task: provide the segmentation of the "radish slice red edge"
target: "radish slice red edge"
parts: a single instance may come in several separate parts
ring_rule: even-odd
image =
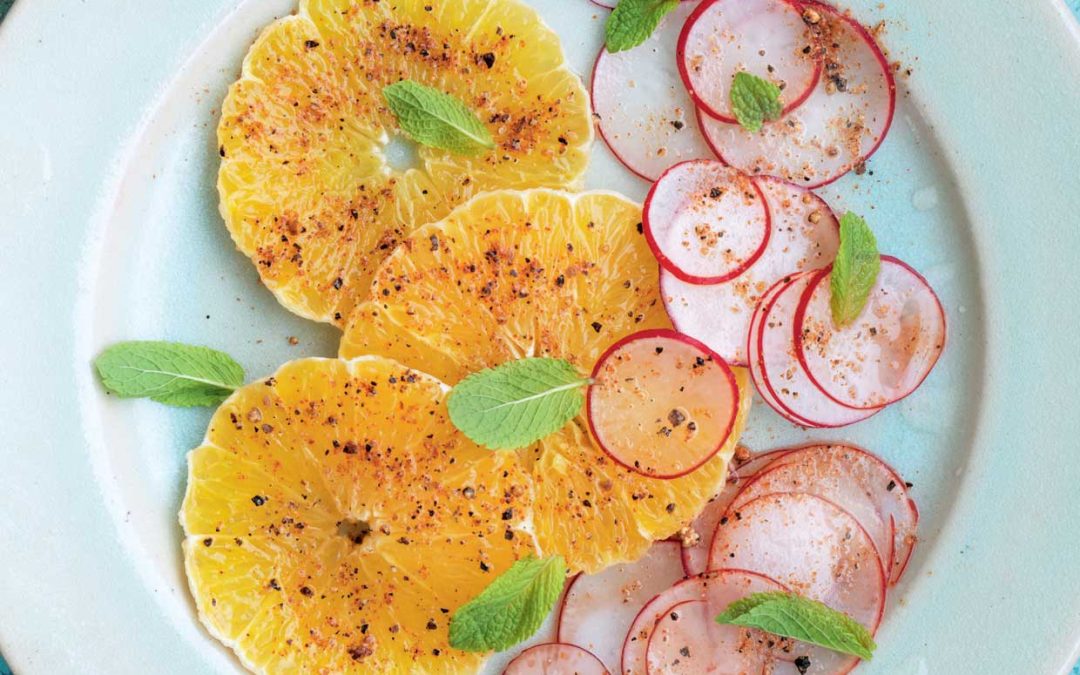
[[[763,253],[750,267],[734,278],[719,284],[702,285],[685,282],[662,267],[660,275],[661,296],[670,319],[677,330],[702,341],[733,365],[748,365],[747,340],[753,314],[765,291],[781,278],[790,273],[823,268],[833,261],[839,242],[839,221],[824,200],[809,190],[773,177],[757,177],[753,180],[762,189],[770,217],[771,236]]]
[[[789,492],[809,494],[823,498],[838,505],[856,518],[871,537],[886,570],[892,571],[898,567],[898,557],[906,552],[906,542],[914,540],[915,523],[906,489],[895,470],[876,456],[862,449],[844,445],[815,445],[792,451],[766,468],[745,484],[731,503],[730,509],[735,510],[762,495]]]
[[[785,112],[795,109],[812,94],[820,78],[823,65],[815,50],[809,49],[814,39],[802,15],[803,9],[793,0],[706,0],[700,4],[684,25],[679,41],[676,56],[681,76],[689,93],[702,111],[723,122],[737,124],[730,102],[731,83],[737,72],[744,71],[781,86]]]
[[[615,462],[632,471],[655,478],[675,478],[691,472],[715,456],[730,436],[739,407],[739,391],[733,372],[724,360],[699,341],[671,330],[655,329],[632,334],[613,344],[596,363],[586,398],[586,412],[590,430],[600,446]]]
[[[586,650],[576,645],[559,643],[548,643],[534,646],[524,651],[510,662],[502,675],[535,675],[539,673],[550,675],[609,675],[609,671],[597,657]]]
[[[823,75],[809,97],[779,120],[766,123],[759,133],[751,133],[734,124],[719,121],[699,111],[699,123],[707,142],[722,162],[752,174],[776,175],[811,189],[827,185],[868,160],[879,148],[892,125],[896,102],[896,87],[892,69],[873,36],[856,20],[828,5],[812,0],[803,0],[804,7],[816,10],[822,17],[819,30],[824,33],[817,41],[830,47],[825,51]]]
[[[891,256],[881,256],[881,269],[865,309],[851,325],[837,329],[832,319],[830,304],[830,269],[823,270],[815,276],[801,297],[794,319],[795,350],[799,360],[812,383],[832,401],[855,410],[868,410],[897,402],[914,392],[932,371],[944,349],[947,335],[945,314],[940,301],[925,278],[907,264]]]
[[[648,645],[657,623],[671,607],[685,601],[705,601],[718,608],[716,615],[731,602],[755,592],[787,590],[783,585],[759,573],[738,569],[724,569],[689,578],[674,585],[656,596],[641,609],[628,631],[623,645],[621,671],[624,675],[641,675],[646,672]]]
[[[681,562],[681,544],[671,541],[661,541],[654,544],[639,561],[612,566],[596,574],[576,576],[567,590],[560,614],[557,634],[559,642],[574,644],[585,648],[603,662],[608,669],[614,672],[618,669],[625,635],[642,607],[655,596],[684,578],[684,573]]]
[[[704,573],[708,568],[708,553],[715,528],[730,504],[742,487],[760,471],[790,451],[790,449],[779,449],[755,455],[743,462],[732,466],[727,483],[722,491],[711,500],[691,524],[690,528],[697,537],[697,542],[689,546],[681,545],[682,566],[687,576],[694,576]]]
[[[695,119],[695,105],[683,85],[673,56],[683,24],[695,6],[694,2],[684,1],[668,15],[645,43],[629,50],[612,54],[604,48],[599,54],[592,73],[591,96],[599,133],[618,160],[633,173],[650,182],[655,180],[669,167],[682,161],[714,157]]]
[[[747,176],[714,160],[695,160],[677,164],[666,171],[655,183],[646,197],[643,214],[643,227],[647,241],[663,268],[687,283],[714,284],[733,279],[755,263],[765,250],[771,235],[771,218],[761,188]]]
[[[761,313],[752,329],[748,350],[754,363],[751,374],[765,401],[794,423],[809,427],[832,428],[849,425],[868,418],[881,409],[856,410],[840,405],[826,396],[810,380],[796,354],[794,327],[796,310],[803,293],[817,273],[811,272],[797,275],[790,279],[781,281],[782,286],[774,293],[770,292],[768,301],[762,303]]]
[[[617,0],[588,0],[593,4],[599,7],[607,9],[614,9],[617,3]]]
[[[887,582],[882,563],[872,540],[856,518],[833,503],[812,495],[793,493],[763,495],[737,508],[730,509],[725,522],[717,528],[710,552],[710,566],[719,569],[728,567],[753,570],[774,579],[795,593],[817,600],[848,615],[874,633],[879,625],[884,611]],[[851,666],[853,659],[824,649],[798,644],[792,655],[809,655],[816,672],[835,672]]]

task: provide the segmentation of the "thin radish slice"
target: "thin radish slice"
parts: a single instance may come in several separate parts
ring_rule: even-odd
[[[626,337],[612,345],[596,363],[587,395],[586,406],[589,426],[600,447],[616,462],[632,471],[655,478],[675,478],[694,470],[712,458],[729,438],[738,411],[739,395],[734,375],[726,362],[698,341],[673,331],[660,329],[644,331]]]
[[[726,569],[689,578],[676,584],[658,595],[643,607],[628,631],[623,646],[621,669],[622,675],[645,675],[647,671],[647,657],[648,645],[655,626],[670,608],[682,602],[691,601],[705,601],[717,608],[717,614],[732,601],[756,592],[787,590],[774,580],[760,574],[743,570]]]
[[[685,90],[673,57],[681,28],[697,3],[683,2],[669,14],[646,42],[633,49],[613,54],[602,50],[594,67],[591,91],[594,111],[597,115],[600,134],[615,155],[628,169],[646,180],[654,181],[670,166],[683,161],[714,156],[702,135],[695,118],[695,105]]]
[[[895,469],[874,454],[854,445],[810,445],[787,453],[769,465],[767,470],[759,473],[756,481],[747,484],[735,501],[738,506],[765,492],[805,492],[823,497],[843,508],[857,518],[874,540],[892,586],[899,580],[915,545],[919,513],[905,482]],[[873,529],[879,526],[885,528],[884,539]],[[870,504],[875,511],[873,515],[867,513],[866,504]]]
[[[617,0],[588,0],[593,4],[606,9],[614,9],[617,4]]]
[[[821,74],[822,66],[816,49],[811,46],[817,39],[804,19],[801,7],[793,0],[707,0],[701,3],[685,24],[679,40],[677,59],[681,75],[689,93],[703,112],[724,122],[737,123],[730,101],[732,81],[738,72],[746,72],[779,85],[785,112],[795,109],[812,94]]]
[[[734,626],[717,624],[714,619],[719,613],[708,601],[694,600],[680,603],[668,609],[658,621],[651,635],[647,650],[647,675],[705,675],[759,675],[772,659],[768,649],[763,646],[760,632]]]
[[[715,528],[730,504],[739,492],[741,487],[754,477],[756,473],[791,450],[782,449],[758,454],[732,468],[725,488],[708,503],[703,510],[690,525],[688,534],[692,539],[684,538],[681,550],[682,566],[687,576],[694,576],[707,572],[709,548]]]
[[[802,298],[795,316],[796,352],[811,381],[833,401],[858,411],[891,404],[909,395],[924,381],[938,361],[946,343],[946,319],[940,301],[925,278],[905,263],[891,256],[881,256],[881,267],[876,284],[862,313],[853,323],[843,328],[837,328],[832,320],[830,305],[830,273],[826,269],[817,274]]]
[[[738,276],[722,284],[701,285],[684,282],[662,267],[660,277],[661,293],[668,315],[677,330],[700,340],[734,365],[746,365],[748,361],[746,346],[753,313],[764,292],[784,276],[796,272],[822,268],[833,261],[839,243],[837,218],[825,202],[808,189],[771,177],[759,177],[754,180],[762,189],[770,215],[771,234],[766,248],[760,258]]]
[[[771,405],[780,406],[776,409],[795,423],[812,427],[831,428],[849,425],[868,418],[880,410],[855,410],[841,405],[826,396],[810,380],[797,356],[793,330],[796,310],[803,294],[818,273],[809,273],[798,276],[784,287],[764,306],[756,332],[756,345],[752,346],[760,379],[754,382],[770,394],[762,397]]]
[[[855,20],[826,5],[806,0],[806,12],[815,12],[821,18],[815,26],[818,44],[824,45],[824,71],[812,94],[796,108],[775,122],[767,122],[759,133],[752,133],[735,124],[729,124],[701,114],[700,124],[708,142],[723,161],[748,173],[774,175],[811,188],[828,184],[866,161],[878,148],[888,132],[895,111],[896,93],[892,70],[873,36]]]
[[[646,239],[663,268],[683,281],[700,284],[715,284],[737,277],[761,256],[770,239],[770,216],[762,191],[749,177],[714,160],[695,160],[676,165],[667,170],[653,186],[645,200],[643,223]]]
[[[559,620],[558,641],[578,645],[588,650],[598,658],[613,672],[618,670],[625,635],[643,606],[655,596],[684,578],[680,554],[681,544],[671,541],[662,541],[654,544],[639,561],[611,566],[598,574],[580,575],[573,580],[566,594]]]
[[[559,643],[547,643],[532,647],[524,651],[508,664],[507,668],[503,671],[503,675],[610,675],[608,671],[597,657],[579,646]]]
[[[762,319],[766,310],[772,306],[772,302],[778,294],[801,274],[796,274],[789,277],[783,278],[765,292],[751,316],[751,323],[747,341],[748,368],[751,378],[760,397],[775,411],[797,425],[811,425],[807,421],[800,418],[792,417],[783,407],[766,385],[761,368],[762,362],[759,348],[762,325]]]
[[[857,452],[843,446],[811,446],[792,453],[790,458],[771,467],[746,484],[731,504],[731,509],[737,511],[745,504],[764,495],[780,493],[801,493],[817,496],[836,504],[856,518],[871,538],[886,570],[891,569],[894,551],[892,525],[881,503],[892,498],[886,488],[891,481],[895,486],[894,472],[884,463],[862,451]]]
[[[726,522],[717,528],[710,552],[711,566],[749,569],[769,576],[798,594],[817,600],[848,615],[874,633],[882,618],[886,594],[886,580],[881,561],[870,537],[855,518],[832,503],[810,494],[767,494],[730,511]],[[809,656],[814,673],[845,672],[857,659],[796,642],[790,656]]]

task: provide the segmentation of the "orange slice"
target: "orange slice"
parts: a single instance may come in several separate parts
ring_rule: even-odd
[[[438,381],[385,358],[371,357],[351,361],[308,359],[288,363],[269,379],[240,388],[214,415],[204,444],[189,455],[189,482],[181,512],[186,570],[201,619],[213,635],[232,648],[247,667],[257,672],[473,672],[485,657],[448,648],[448,625],[452,611],[475,596],[518,557],[535,550],[527,528],[532,488],[515,455],[496,453],[475,446],[449,424],[444,401],[447,388]]]
[[[384,262],[375,275],[371,299],[360,307],[347,329],[339,352],[345,359],[366,353],[393,356],[452,384],[471,372],[525,356],[549,356],[568,359],[587,375],[608,346],[638,330],[670,327],[659,295],[657,264],[641,231],[641,207],[614,193],[596,192],[574,195],[543,189],[520,192],[502,191],[476,197],[440,221],[418,229]],[[651,478],[628,471],[611,460],[590,437],[583,414],[553,435],[517,453],[536,491],[532,525],[543,554],[562,554],[572,569],[593,572],[615,563],[637,559],[653,541],[672,535],[691,520],[724,483],[728,463],[749,410],[750,394],[745,371],[736,369],[740,409],[730,438],[715,456],[687,475],[671,480]]]
[[[593,134],[587,95],[578,77],[566,65],[559,40],[534,11],[518,0],[302,0],[297,14],[272,23],[256,41],[246,57],[240,79],[229,89],[218,130],[221,160],[218,184],[221,212],[237,246],[255,263],[264,283],[288,309],[306,318],[342,324],[366,293],[375,267],[418,225],[438,219],[475,194],[497,188],[575,186],[586,167]],[[488,127],[498,147],[472,158],[416,145],[405,139],[382,97],[383,86],[408,78],[455,96],[469,106]]]

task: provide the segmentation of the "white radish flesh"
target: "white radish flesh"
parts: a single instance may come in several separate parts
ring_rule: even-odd
[[[751,325],[751,318],[765,291],[786,275],[797,272],[822,268],[833,261],[839,243],[837,218],[826,203],[811,191],[772,177],[755,178],[765,197],[770,216],[771,235],[763,253],[752,265],[738,276],[720,284],[701,285],[688,283],[662,268],[660,277],[661,295],[669,316],[676,329],[703,342],[734,365],[746,365],[748,361],[746,345]]]
[[[693,471],[715,455],[730,436],[739,405],[739,394],[734,375],[724,360],[693,339],[670,330],[649,330],[631,335],[612,345],[596,364],[586,398],[586,411],[591,432],[603,450],[616,462],[632,471],[655,478],[674,478]]]
[[[600,134],[615,155],[628,169],[646,180],[654,181],[670,166],[686,160],[714,157],[713,153],[703,137],[696,120],[695,105],[687,92],[679,75],[674,56],[682,26],[695,7],[696,2],[683,2],[669,14],[646,42],[632,49],[612,54],[605,49],[599,55],[594,68],[591,91]]]
[[[508,664],[507,668],[503,671],[503,675],[608,675],[609,671],[604,666],[594,655],[576,645],[556,643],[548,643],[528,648]]]
[[[764,305],[755,332],[756,343],[751,345],[752,358],[757,359],[756,367],[752,372],[763,399],[794,423],[806,426],[827,428],[845,426],[869,418],[879,410],[856,410],[843,406],[829,398],[817,388],[807,375],[796,353],[794,334],[795,313],[803,293],[813,280],[815,272],[798,276],[789,282]]]
[[[659,593],[673,585],[684,577],[680,554],[681,544],[671,541],[662,541],[654,544],[639,561],[612,566],[594,575],[580,575],[572,581],[566,594],[559,619],[558,642],[575,644],[588,650],[598,658],[613,672],[618,670],[625,635],[643,606]]]
[[[830,502],[808,494],[772,494],[760,497],[736,509],[730,509],[726,522],[718,527],[711,547],[710,565],[718,569],[728,567],[752,570],[775,579],[793,592],[821,602],[848,615],[874,633],[879,625],[885,604],[886,580],[881,561],[870,537],[854,517]],[[844,672],[856,659],[797,643],[789,654],[793,657],[809,656],[814,673]]]
[[[702,3],[686,23],[680,38],[677,56],[681,74],[689,92],[700,108],[709,115],[726,122],[735,123],[736,117],[731,104],[731,86],[737,72],[746,72],[781,87],[781,99],[785,111],[795,109],[812,93],[821,73],[821,61],[811,45],[814,39],[797,3],[789,0],[708,0]]]
[[[713,534],[718,523],[741,488],[761,470],[790,451],[785,448],[756,455],[742,463],[732,467],[727,483],[721,493],[714,497],[692,523],[689,529],[696,537],[696,543],[682,546],[682,565],[687,576],[694,576],[707,572],[709,549]]]
[[[714,284],[734,278],[754,264],[764,251],[770,239],[770,216],[762,191],[749,177],[714,160],[696,160],[679,164],[666,171],[654,185],[645,200],[643,223],[647,241],[664,269],[684,281],[701,284]]]
[[[830,274],[823,271],[815,277],[798,308],[795,329],[797,354],[812,382],[833,401],[860,411],[893,403],[912,393],[925,379],[938,361],[946,343],[946,319],[941,303],[927,281],[908,265],[890,256],[882,256],[880,272],[863,312],[849,325],[839,329],[833,321],[830,306]]]
[[[624,675],[647,675],[647,655],[649,642],[657,623],[671,607],[686,601],[704,601],[716,608],[716,615],[731,602],[756,592],[786,590],[781,584],[763,575],[743,570],[727,569],[689,578],[674,585],[657,596],[644,606],[627,633],[623,648],[621,670]]]
[[[759,675],[771,660],[769,650],[762,645],[759,632],[731,625],[720,625],[713,620],[719,614],[708,600],[684,601],[668,609],[656,624],[647,647],[647,675]]]
[[[776,121],[766,122],[760,132],[752,133],[735,124],[726,123],[701,114],[700,122],[706,138],[722,161],[748,173],[772,175],[812,188],[828,184],[864,162],[877,150],[891,125],[895,109],[896,90],[891,68],[873,36],[855,20],[824,4],[806,1],[806,11],[813,11],[820,19],[815,27],[819,33],[817,39],[824,49],[822,75],[812,94],[796,108]]]

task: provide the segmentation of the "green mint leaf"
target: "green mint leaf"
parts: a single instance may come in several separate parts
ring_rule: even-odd
[[[830,284],[830,303],[834,323],[839,327],[846,326],[855,320],[863,310],[877,279],[880,268],[880,259],[875,236],[864,219],[849,211],[843,215],[840,222],[840,245],[832,268]]]
[[[481,121],[464,103],[445,93],[410,80],[404,80],[384,87],[382,93],[390,109],[396,117],[402,129],[415,141],[420,144],[450,151],[456,154],[473,155],[483,150],[496,147],[491,134]]]
[[[583,386],[589,383],[588,378],[583,378],[572,364],[564,360],[545,358],[527,358],[475,373],[458,383],[448,397],[448,410],[452,423],[474,442],[494,450],[523,448],[558,430],[580,412],[584,401]]]
[[[868,630],[848,616],[821,603],[790,593],[777,591],[753,594],[730,604],[715,620],[721,624],[729,624],[757,629],[780,636],[794,639],[867,660],[871,659],[876,646]]]
[[[605,28],[605,41],[607,50],[612,53],[628,50],[640,45],[649,38],[666,15],[678,6],[680,0],[620,0],[608,19]]]
[[[779,119],[783,111],[780,99],[781,90],[776,84],[741,70],[735,75],[730,92],[730,97],[733,111],[738,122],[744,129],[752,133],[760,131],[764,122]]]
[[[105,389],[122,398],[148,398],[164,404],[181,407],[206,406],[217,405],[244,383],[243,368],[225,353],[203,347],[168,342],[135,341],[118,343],[109,347],[95,360],[94,365]]]
[[[563,589],[567,570],[562,556],[539,559],[531,556],[520,560],[498,577],[475,598],[455,611],[449,625],[449,640],[453,648],[466,651],[504,650],[529,638],[537,631],[557,601]]]

